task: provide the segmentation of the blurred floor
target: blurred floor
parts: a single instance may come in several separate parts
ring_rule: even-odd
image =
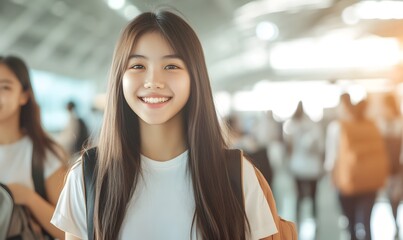
[[[348,232],[345,229],[347,225],[347,221],[340,213],[340,209],[335,190],[331,182],[330,175],[325,175],[318,184],[317,194],[318,200],[318,220],[316,224],[311,215],[311,202],[307,199],[304,200],[302,208],[302,221],[299,233],[299,240],[349,240]],[[278,161],[271,161],[275,171],[272,187],[276,199],[277,207],[281,216],[286,219],[295,222],[295,211],[296,197],[293,179],[287,171],[285,166]],[[395,232],[395,227],[393,222],[393,218],[390,207],[382,192],[380,192],[373,210],[371,222],[373,240],[394,240]],[[401,229],[403,229],[403,208],[399,208],[399,217]],[[403,235],[401,231],[399,239],[403,239]],[[317,238],[315,239],[316,226],[317,224]]]

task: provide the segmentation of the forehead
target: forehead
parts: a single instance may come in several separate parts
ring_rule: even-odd
[[[17,83],[19,82],[15,74],[4,64],[1,64],[0,62],[0,83],[8,82],[11,83]]]
[[[139,37],[138,40],[134,45],[132,52],[133,53],[144,55],[164,55],[171,54],[175,53],[173,49],[169,43],[160,32],[148,32]]]

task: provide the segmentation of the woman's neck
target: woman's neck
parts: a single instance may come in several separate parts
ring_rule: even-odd
[[[22,138],[24,134],[22,130],[20,129],[19,122],[14,119],[8,119],[0,122],[0,145],[3,144],[10,144],[15,142]]]
[[[164,124],[156,125],[150,125],[140,120],[141,153],[151,159],[158,161],[166,161],[171,159],[179,155],[185,151],[187,147],[185,138],[186,139],[183,122],[181,114],[179,114]]]

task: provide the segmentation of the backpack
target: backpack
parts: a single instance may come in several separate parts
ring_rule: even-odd
[[[383,187],[389,174],[389,164],[383,139],[380,132],[374,123],[368,120],[362,120],[351,122],[340,122],[341,129],[340,140],[339,156],[335,164],[335,168],[333,172],[333,180],[336,186],[343,195],[353,195],[372,192],[375,192]]]
[[[43,240],[47,239],[49,240],[53,239],[50,235],[43,230],[39,224],[35,221],[30,212],[26,207],[19,205],[15,205],[13,199],[11,192],[4,184],[0,184],[0,240]],[[35,160],[37,157],[35,153],[33,153],[32,160],[32,174],[35,190],[42,198],[47,199],[46,196],[45,183],[43,171],[43,166],[38,164]]]
[[[96,177],[94,174],[94,170],[96,165],[97,151],[95,147],[85,152],[83,156],[83,163],[82,165],[83,169],[86,206],[88,240],[94,240],[94,228],[93,221],[94,209],[95,193],[94,184]],[[298,240],[297,233],[294,223],[285,220],[278,216],[275,201],[271,189],[262,173],[255,167],[254,167],[257,178],[265,196],[269,206],[278,231],[279,232],[269,237],[268,240]],[[228,162],[228,171],[232,188],[241,206],[244,206],[242,179],[242,158],[243,154],[241,150],[233,149],[235,150],[226,150]]]

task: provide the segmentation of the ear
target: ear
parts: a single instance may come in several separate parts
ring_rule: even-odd
[[[27,104],[28,101],[30,97],[30,93],[27,91],[23,91],[20,96],[19,100],[20,106],[25,106],[23,105]]]

